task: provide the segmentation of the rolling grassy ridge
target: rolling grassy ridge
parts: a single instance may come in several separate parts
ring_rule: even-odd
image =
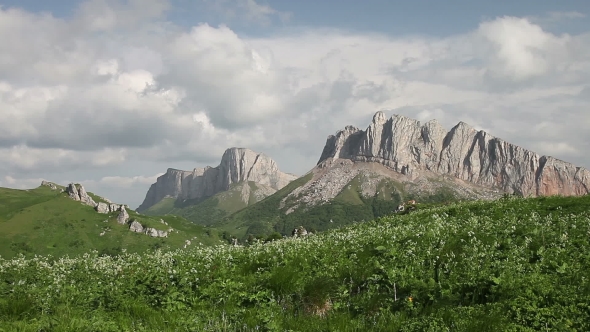
[[[152,217],[138,214],[133,211],[128,211],[131,219],[135,219],[145,226],[163,230],[170,228],[177,229],[166,238],[152,238],[143,234],[131,233],[128,225],[119,225],[116,220],[118,213],[106,214],[99,214],[91,207],[68,198],[67,194],[44,186],[29,190],[20,190],[0,188],[0,257],[9,258],[21,254],[29,257],[35,255],[51,255],[58,257],[65,255],[78,255],[95,248],[100,254],[119,254],[124,248],[129,252],[141,252],[158,248],[174,249],[183,246],[186,239],[190,239],[194,243],[202,243],[208,245],[220,243],[215,231],[196,225],[176,216]],[[167,222],[168,226],[161,223],[160,218]],[[92,195],[95,200],[100,201],[97,196]]]
[[[422,209],[404,216],[390,216],[311,236],[243,247],[226,246],[101,257],[95,252],[79,258],[50,261],[43,257],[0,260],[0,329],[25,331],[122,330],[147,331],[508,331],[589,331],[590,325],[590,196],[574,198],[552,197],[528,199],[509,198],[491,202],[470,202]]]

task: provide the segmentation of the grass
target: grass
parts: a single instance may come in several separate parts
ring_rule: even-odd
[[[116,254],[125,249],[131,252],[141,252],[158,248],[176,249],[183,246],[187,239],[209,245],[220,243],[220,239],[212,232],[204,227],[196,225],[176,216],[150,217],[129,210],[130,218],[138,221],[146,227],[151,227],[161,230],[167,230],[171,227],[179,232],[172,232],[167,238],[152,238],[143,234],[130,232],[127,225],[119,225],[116,220],[118,213],[100,214],[91,207],[72,200],[58,190],[52,190],[44,185],[34,189],[22,190],[0,188],[0,257],[9,258],[21,254],[28,256],[49,254],[57,257],[80,254],[95,249],[104,254]],[[161,224],[160,219],[164,220],[168,225]]]
[[[364,203],[361,196],[361,187],[362,175],[358,175],[354,177],[334,199],[335,201],[339,201],[343,203],[351,204],[356,205],[363,205]]]
[[[95,330],[108,331],[475,331],[590,331],[590,196],[577,197],[509,198],[491,202],[467,202],[424,208],[403,216],[388,216],[303,238],[278,240],[270,243],[239,247],[222,246],[100,257],[96,251],[74,259],[49,260],[41,257],[0,260],[0,330],[45,331]]]

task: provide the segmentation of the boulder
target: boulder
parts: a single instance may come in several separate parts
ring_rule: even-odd
[[[130,223],[130,228],[129,226],[130,231],[138,233],[142,233],[144,232],[144,228],[143,227],[138,221],[134,220]]]
[[[133,220],[129,226],[129,230],[136,233],[143,233],[144,230],[142,225],[136,220]]]
[[[102,202],[99,202],[96,206],[95,208],[98,213],[106,214],[110,212],[109,207],[106,203]]]
[[[292,236],[295,237],[300,237],[308,235],[308,233],[306,229],[302,226],[300,226],[296,228],[292,231]]]
[[[169,234],[165,231],[157,230],[153,228],[146,228],[145,230],[145,234],[150,236],[153,237],[167,237],[167,234]]]

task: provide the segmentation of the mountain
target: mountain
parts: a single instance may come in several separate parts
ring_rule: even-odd
[[[479,185],[525,196],[569,195],[584,195],[590,191],[590,171],[549,156],[543,156],[490,135],[483,131],[478,131],[462,121],[448,132],[434,119],[422,125],[419,121],[396,114],[387,120],[383,112],[379,112],[374,115],[372,123],[365,131],[350,126],[328,138],[318,164],[329,159],[347,159],[357,162],[374,162],[382,164],[399,173],[408,175],[414,179],[420,177],[426,171],[447,175]]]
[[[473,128],[462,121],[448,132],[435,119],[422,125],[419,121],[399,115],[387,119],[383,112],[377,112],[366,131],[349,125],[328,138],[317,165],[304,176],[269,197],[230,216],[217,226],[244,238],[249,234],[266,234],[275,231],[288,235],[298,225],[318,230],[323,230],[362,220],[366,220],[392,213],[402,201],[415,200],[422,204],[465,199],[495,199],[506,193],[527,196],[540,196],[560,194],[566,196],[588,194],[590,186],[590,171],[549,156],[542,156]]]
[[[215,230],[197,225],[177,216],[150,217],[126,209],[126,205],[112,203],[106,199],[85,190],[83,186],[75,183],[65,187],[44,181],[40,187],[27,190],[0,188],[0,257],[9,258],[21,254],[26,256],[50,254],[55,257],[76,255],[95,250],[102,254],[117,254],[125,250],[129,252],[143,252],[159,248],[171,249],[197,245],[213,245],[223,243]]]
[[[229,214],[261,200],[279,190],[298,177],[280,171],[275,161],[266,155],[243,148],[229,148],[224,153],[218,166],[214,167],[196,168],[192,171],[169,169],[152,184],[142,204],[138,207],[137,211],[147,214],[175,214],[187,217],[192,221],[202,224],[210,224]]]

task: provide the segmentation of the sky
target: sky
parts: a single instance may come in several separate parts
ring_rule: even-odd
[[[37,187],[43,179],[65,185],[71,182],[81,183],[87,190],[135,208],[142,202],[150,185],[169,168],[186,169],[218,165],[225,148],[245,147],[272,157],[282,171],[303,175],[316,165],[328,136],[350,124],[365,129],[376,111],[384,111],[387,116],[399,114],[423,121],[436,119],[449,130],[460,121],[522,147],[590,169],[590,77],[590,1],[554,0],[488,1],[458,0],[441,1],[349,0],[98,0],[80,1],[0,0],[0,186],[23,189]]]

